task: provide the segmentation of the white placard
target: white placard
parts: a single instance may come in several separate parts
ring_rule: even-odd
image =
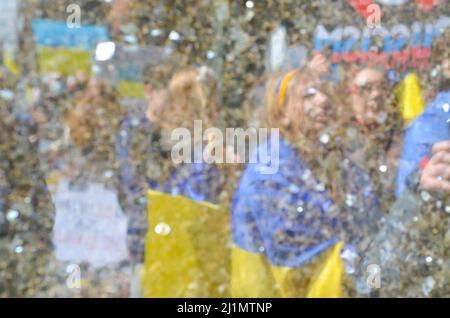
[[[78,264],[86,261],[93,266],[98,267],[113,263],[117,263],[127,258],[128,254],[126,244],[127,221],[118,203],[117,194],[105,188],[100,184],[89,184],[86,190],[80,191],[69,189],[67,181],[61,181],[54,196],[56,211],[53,240],[55,245],[57,260],[66,261]]]

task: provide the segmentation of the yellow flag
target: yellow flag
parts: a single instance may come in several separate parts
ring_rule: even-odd
[[[148,219],[149,227],[147,235],[144,268],[142,274],[142,293],[144,297],[159,298],[173,297],[177,298],[196,297],[229,297],[231,238],[229,212],[221,207],[205,202],[195,202],[183,196],[172,196],[161,192],[149,191],[148,196]]]
[[[342,282],[344,271],[344,267],[343,262],[340,256],[340,253],[344,243],[340,242],[333,247],[331,252],[318,272],[317,276],[314,277],[309,287],[307,297],[310,298],[341,298],[344,296]]]
[[[423,112],[424,108],[424,102],[422,97],[419,79],[416,73],[410,73],[399,85],[397,88],[397,94],[400,106],[403,119],[409,124],[418,116]]]
[[[8,70],[13,74],[17,76],[20,74],[20,71],[18,66],[9,52],[5,51],[4,52],[3,57],[3,61]]]
[[[239,298],[283,298],[287,297],[292,298],[339,298],[344,297],[342,279],[343,281],[344,269],[340,253],[344,242],[340,242],[330,249],[315,257],[310,263],[294,268],[289,268],[272,265],[263,254],[257,253],[253,253],[243,250],[236,246],[233,247],[232,256],[232,267],[231,290],[232,297]]]

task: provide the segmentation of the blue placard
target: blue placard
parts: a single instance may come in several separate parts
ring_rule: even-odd
[[[57,47],[61,47],[75,49],[91,50],[94,49],[97,43],[110,40],[108,30],[105,26],[89,25],[81,25],[80,28],[69,28],[65,21],[42,20],[38,20],[34,20],[32,24],[34,35],[38,46]]]

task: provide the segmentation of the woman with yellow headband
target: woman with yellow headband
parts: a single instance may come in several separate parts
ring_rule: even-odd
[[[330,99],[334,94],[328,94],[329,88],[319,77],[320,73],[311,68],[301,70],[295,70],[274,78],[268,82],[262,121],[266,128],[279,128],[280,135],[272,134],[266,144],[260,144],[251,162],[247,167],[232,201],[232,229],[233,233],[232,270],[232,296],[237,297],[304,297],[315,296],[311,291],[311,284],[331,252],[338,256],[345,243],[344,255],[349,259],[355,256],[363,235],[371,232],[378,209],[377,199],[371,190],[371,182],[367,175],[343,156],[329,158],[338,151],[331,151],[334,137],[327,131],[333,123],[337,102]],[[271,165],[278,160],[278,170],[273,174],[262,173],[266,165],[257,160],[262,154],[279,154],[278,158],[271,158]],[[328,166],[335,166],[337,171],[342,171],[342,181],[332,179]],[[342,288],[319,294],[324,297],[343,297]],[[351,229],[359,228],[358,234]],[[280,151],[271,151],[275,146]],[[346,193],[347,197],[337,194]],[[339,276],[336,281],[341,285]]]

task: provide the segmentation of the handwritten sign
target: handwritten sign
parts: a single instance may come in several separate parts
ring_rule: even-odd
[[[119,262],[127,258],[126,237],[127,221],[121,210],[115,193],[105,188],[100,184],[90,184],[86,190],[82,191],[70,189],[67,181],[63,180],[59,185],[54,197],[56,209],[56,216],[53,241],[56,247],[56,256],[58,260],[79,263],[86,262],[97,268],[107,264]]]

